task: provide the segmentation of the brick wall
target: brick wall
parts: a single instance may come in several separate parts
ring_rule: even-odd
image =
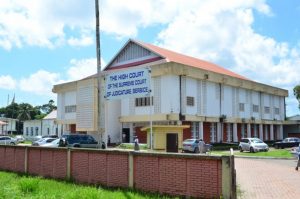
[[[59,179],[72,179],[76,182],[80,183],[99,184],[110,187],[129,187],[148,192],[158,192],[162,194],[181,196],[186,196],[206,198],[217,198],[221,195],[225,198],[229,198],[228,187],[232,187],[230,183],[233,179],[227,179],[232,171],[229,164],[229,156],[211,156],[187,154],[147,153],[128,151],[116,151],[85,149],[47,148],[33,147],[8,146],[0,146],[0,170],[6,170]]]

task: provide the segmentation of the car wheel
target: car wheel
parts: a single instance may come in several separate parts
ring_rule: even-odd
[[[73,145],[74,148],[80,148],[80,145],[78,144]]]
[[[10,145],[17,145],[13,142],[11,142]]]
[[[252,153],[254,153],[254,150],[252,146],[250,149],[251,154]]]
[[[197,146],[194,151],[194,153],[200,153],[199,148]]]
[[[243,152],[243,151],[242,147],[239,147],[239,151],[242,152]]]

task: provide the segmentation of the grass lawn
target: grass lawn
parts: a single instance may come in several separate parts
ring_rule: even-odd
[[[4,172],[0,172],[0,198],[6,199],[11,199],[16,198],[21,199],[39,199],[43,198],[52,199],[96,199],[100,198],[111,199],[140,199],[165,198],[169,198],[154,194],[146,194],[138,192],[132,190],[108,189],[104,189],[100,187],[85,186],[67,182],[51,180],[52,179],[45,179],[38,177],[32,177],[22,176],[14,173]]]
[[[294,156],[290,153],[290,150],[284,149],[271,149],[267,152],[258,152],[254,153],[246,152],[234,151],[234,155],[237,156],[252,156],[265,157],[269,157],[286,158],[290,158]],[[231,153],[228,151],[213,151],[212,154],[223,155],[228,155]]]

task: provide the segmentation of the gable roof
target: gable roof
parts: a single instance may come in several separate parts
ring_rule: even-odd
[[[110,70],[109,66],[113,63],[116,58],[126,47],[130,42],[132,42],[146,49],[159,56],[167,62],[173,62],[185,65],[194,67],[213,72],[226,75],[237,78],[245,80],[249,80],[249,79],[236,73],[212,63],[193,57],[182,54],[166,49],[147,43],[140,41],[130,39],[120,50],[116,55],[108,64],[104,69],[105,70]],[[133,66],[135,65],[130,65]]]

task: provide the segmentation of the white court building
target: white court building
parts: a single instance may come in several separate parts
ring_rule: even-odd
[[[140,142],[147,142],[147,136],[141,129],[149,124],[149,112],[154,125],[188,125],[191,127],[184,130],[183,138],[201,138],[208,142],[237,142],[243,137],[258,137],[266,141],[283,139],[283,125],[285,117],[285,97],[289,96],[287,90],[256,82],[214,64],[165,49],[146,43],[134,40],[129,40],[109,63],[101,73],[101,112],[100,125],[104,129],[103,140],[109,135],[112,142],[131,142],[134,135],[138,135]],[[57,93],[57,103],[58,107],[57,122],[63,125],[63,131],[71,133],[84,132],[97,136],[97,113],[98,109],[97,102],[97,74],[84,79],[53,86],[53,92]],[[110,74],[137,68],[149,68],[151,72],[151,94],[152,104],[150,97],[134,98],[123,98],[119,100],[105,100],[105,77]]]

